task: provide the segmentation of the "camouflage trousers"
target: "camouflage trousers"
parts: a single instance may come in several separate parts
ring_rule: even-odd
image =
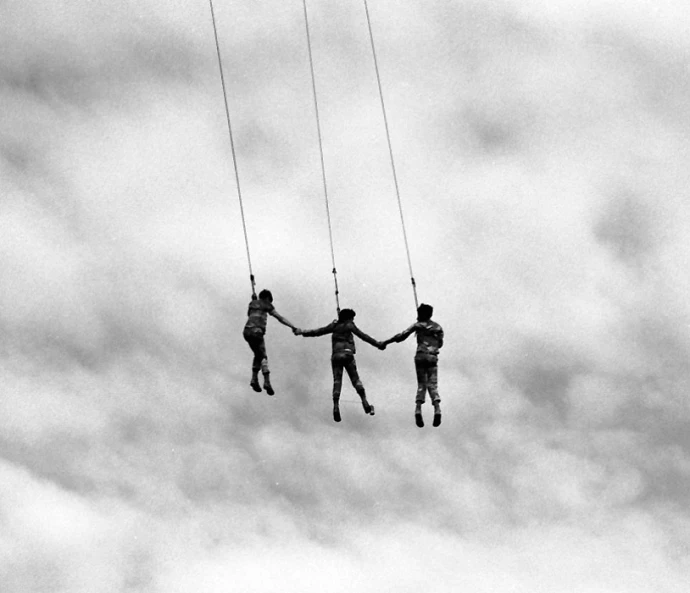
[[[415,367],[418,384],[416,398],[416,404],[425,404],[426,394],[427,390],[432,403],[440,403],[441,399],[438,390],[438,368],[437,357],[429,355],[417,355],[415,358]]]
[[[252,363],[252,372],[256,374],[260,370],[265,374],[269,373],[266,349],[264,337],[264,331],[260,328],[250,328],[244,328],[243,336],[249,345],[254,355]]]
[[[350,352],[337,352],[332,355],[331,360],[333,376],[333,402],[339,402],[342,386],[343,369],[347,372],[354,388],[362,399],[366,397],[364,388],[357,370],[354,354]]]

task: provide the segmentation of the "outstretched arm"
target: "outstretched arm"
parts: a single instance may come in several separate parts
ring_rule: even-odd
[[[301,335],[305,337],[316,337],[332,333],[333,329],[335,326],[336,322],[334,321],[329,324],[321,328],[310,330],[297,330],[296,335]]]
[[[403,331],[384,341],[383,344],[386,345],[395,342],[401,342],[408,338],[415,331],[416,327],[416,322]]]
[[[353,323],[352,326],[352,332],[364,341],[382,350],[385,349],[385,344],[376,340],[365,333],[361,330]]]
[[[274,318],[284,325],[294,330],[297,327],[292,324],[292,323],[282,316],[274,309],[269,313],[271,314]]]

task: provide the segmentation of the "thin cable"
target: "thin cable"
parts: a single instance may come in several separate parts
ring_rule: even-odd
[[[210,9],[213,26],[220,76],[222,86],[230,143],[236,183],[241,215],[243,229],[252,291],[252,297],[256,299],[255,280],[252,268],[247,229],[239,178],[236,154],[234,142],[225,81],[218,35],[214,9],[213,1],[209,0]]]
[[[314,106],[321,166],[323,186],[327,218],[332,264],[332,271],[334,279],[336,304],[337,312],[340,313],[339,292],[337,276],[332,228],[328,195],[321,128],[317,96],[310,32],[306,0],[303,0],[303,4],[306,34],[311,76]]]
[[[416,284],[413,272],[409,247],[406,229],[396,170],[387,117],[376,51],[367,0],[364,0],[364,4],[366,15],[372,51],[383,117],[391,164],[401,223],[408,264],[415,303],[415,308],[419,308],[416,288]]]

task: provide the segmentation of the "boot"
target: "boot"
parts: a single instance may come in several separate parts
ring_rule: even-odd
[[[339,404],[337,401],[334,401],[333,406],[333,418],[335,422],[339,422],[341,421],[341,417],[340,413]]]
[[[268,395],[271,396],[275,393],[272,387],[270,380],[269,373],[264,373],[264,384],[263,386]]]
[[[415,417],[416,425],[421,428],[424,427],[424,423],[422,415],[421,407],[421,403],[416,405],[415,413]]]
[[[441,413],[440,404],[439,402],[434,402],[434,413],[433,426],[436,427],[440,426],[442,417]]]
[[[250,383],[250,385],[254,391],[259,392],[262,390],[258,379],[258,371],[257,373],[256,371],[252,373],[252,377]]]
[[[361,401],[362,401],[362,404],[365,414],[371,415],[375,415],[375,410],[373,405],[369,404],[369,403],[366,398],[367,397],[363,397]]]

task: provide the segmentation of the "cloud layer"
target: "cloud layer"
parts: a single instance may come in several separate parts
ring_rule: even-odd
[[[341,425],[331,422],[328,339],[299,339],[271,320],[267,345],[277,396],[254,393],[248,388],[250,353],[241,337],[250,287],[208,6],[151,1],[108,8],[88,3],[4,3],[0,11],[0,94],[7,109],[0,123],[1,261],[0,317],[3,391],[0,412],[0,579],[8,593],[275,591],[531,591],[684,592],[688,578],[690,450],[688,273],[688,46],[680,30],[687,19],[681,5],[560,3],[372,3],[371,9],[419,297],[432,304],[447,336],[439,371],[445,421],[439,429],[417,429],[413,422],[414,373],[411,342],[380,353],[362,343],[357,364],[377,415],[366,417],[346,385]],[[333,317],[332,276],[301,7],[273,1],[245,7],[228,1],[217,8],[253,263],[260,287],[271,287],[278,311],[302,328],[324,325]],[[341,298],[363,330],[382,340],[405,328],[415,316],[363,10],[359,4],[309,3]]]

